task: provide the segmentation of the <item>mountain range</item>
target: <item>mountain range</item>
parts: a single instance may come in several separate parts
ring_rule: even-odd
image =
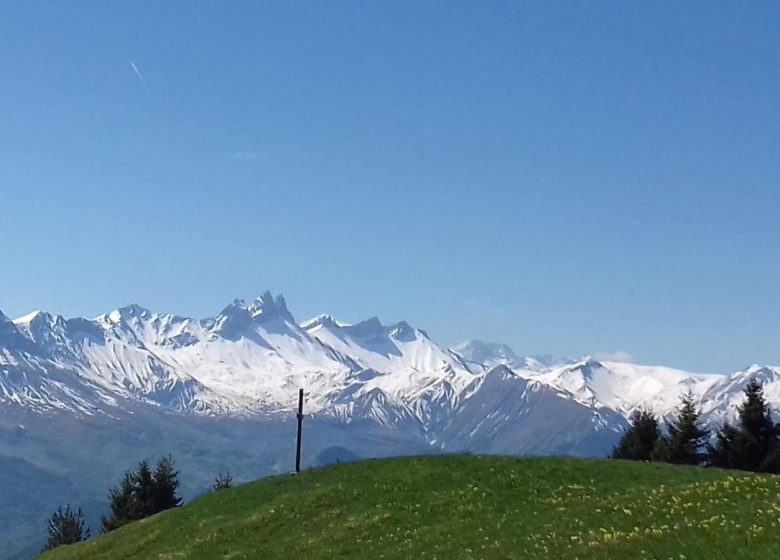
[[[91,506],[96,516],[104,511],[107,486],[138,459],[171,452],[187,477],[183,489],[189,497],[205,489],[218,470],[230,469],[240,480],[288,470],[298,388],[306,390],[305,464],[312,465],[364,457],[445,452],[604,455],[615,442],[633,410],[647,408],[666,418],[672,414],[682,394],[691,391],[701,405],[704,420],[714,426],[733,416],[750,379],[762,380],[769,403],[780,406],[780,368],[753,366],[732,374],[699,374],[663,367],[582,358],[570,359],[542,356],[519,356],[506,345],[470,341],[448,349],[437,344],[422,330],[402,321],[387,325],[374,318],[350,325],[325,314],[299,323],[289,310],[283,296],[265,293],[250,302],[235,300],[214,317],[199,319],[156,313],[133,304],[92,319],[63,317],[40,311],[12,320],[0,312],[0,474],[21,489],[0,503],[0,522],[13,530],[0,536],[0,548],[12,551],[10,558],[25,557],[43,535],[46,514],[62,502]]]

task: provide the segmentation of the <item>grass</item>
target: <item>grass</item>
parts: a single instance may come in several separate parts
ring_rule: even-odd
[[[390,559],[632,559],[729,559],[777,558],[780,554],[780,478],[709,469],[601,460],[448,456],[362,462],[310,471],[300,475],[275,477],[205,496],[181,508],[155,516],[83,544],[61,548],[40,557],[46,560],[213,559],[331,558]]]

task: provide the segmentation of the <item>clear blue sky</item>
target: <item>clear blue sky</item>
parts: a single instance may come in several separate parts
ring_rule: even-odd
[[[780,365],[780,3],[776,2],[446,2],[3,2],[0,11],[0,309],[12,317],[40,308],[70,316],[92,316],[130,302],[191,316],[213,315],[234,297],[251,297],[266,289],[284,293],[299,320],[325,311],[350,322],[376,314],[385,322],[406,319],[446,345],[469,337],[506,342],[519,352],[570,355],[622,351],[645,363],[661,363],[704,371],[730,371],[755,362]]]

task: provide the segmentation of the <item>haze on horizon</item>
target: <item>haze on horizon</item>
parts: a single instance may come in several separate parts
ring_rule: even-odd
[[[700,371],[731,372],[753,363],[780,365],[777,321],[780,316],[780,189],[779,4],[767,1],[742,4],[613,2],[585,5],[544,3],[296,3],[217,2],[32,4],[0,5],[0,239],[0,310],[12,318],[39,308],[69,316],[94,316],[135,301],[154,311],[212,317],[234,298],[282,291],[298,321],[325,312],[352,323],[377,314],[386,323],[404,319],[448,346],[469,338],[507,343],[519,353],[567,356],[622,352],[637,360]]]

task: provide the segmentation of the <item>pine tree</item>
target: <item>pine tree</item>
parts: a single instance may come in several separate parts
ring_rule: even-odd
[[[224,473],[219,473],[212,484],[212,488],[214,491],[218,491],[230,488],[233,486],[233,480],[232,476],[228,470]]]
[[[145,460],[140,462],[134,476],[134,496],[132,502],[133,507],[131,509],[132,519],[141,519],[156,513],[154,499],[155,501],[154,491],[155,481],[150,467],[147,461]]]
[[[175,470],[172,458],[170,456],[162,459],[157,463],[153,477],[152,494],[153,513],[155,513],[177,507],[181,505],[182,501],[177,495],[179,484],[178,477],[179,473]]]
[[[738,409],[738,422],[736,427],[726,423],[717,434],[715,444],[709,448],[709,463],[714,466],[762,472],[780,472],[780,427],[772,420],[770,411],[764,398],[762,385],[753,379],[745,389],[745,399]]]
[[[708,456],[707,461],[709,465],[724,468],[741,468],[741,463],[736,448],[739,435],[739,430],[727,422],[717,431],[714,445],[709,445],[707,451]]]
[[[89,529],[85,527],[84,517],[81,509],[74,510],[69,506],[64,507],[60,507],[53,513],[48,522],[48,540],[42,551],[50,550],[62,545],[74,544],[89,539]]]
[[[689,392],[681,397],[681,405],[678,411],[676,418],[671,421],[667,427],[667,434],[657,441],[652,457],[655,460],[678,464],[688,464],[695,465],[701,462],[700,451],[705,444],[709,431],[698,426],[700,414],[695,404],[693,394]]]
[[[629,427],[625,431],[621,439],[610,454],[610,458],[636,460],[650,460],[651,456],[660,436],[658,420],[651,412],[639,410],[632,414]]]
[[[102,518],[102,531],[106,533],[116,529],[132,521],[137,518],[137,508],[135,502],[135,472],[127,471],[124,475],[118,487],[110,489],[109,494],[109,500],[111,511],[111,516]]]
[[[181,505],[182,501],[176,494],[179,484],[178,477],[179,473],[174,469],[173,460],[169,457],[159,460],[153,472],[146,460],[140,462],[135,471],[129,471],[125,473],[119,486],[110,490],[109,495],[111,515],[103,518],[102,523],[103,532],[109,532],[126,524]]]

